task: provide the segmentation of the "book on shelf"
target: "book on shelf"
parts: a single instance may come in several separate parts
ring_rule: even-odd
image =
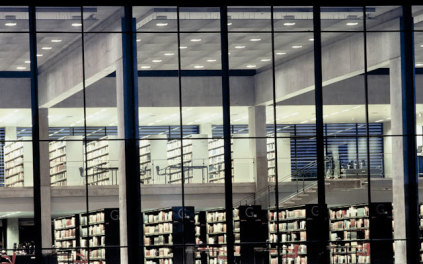
[[[191,244],[195,244],[195,226],[194,207],[184,207],[184,211],[181,207],[171,207],[169,208],[165,208],[153,210],[148,210],[143,213],[145,263],[162,263],[166,261],[170,261],[173,263],[180,263],[187,256],[183,248],[184,247],[176,246],[184,243]],[[192,257],[194,260],[194,252],[192,252]]]

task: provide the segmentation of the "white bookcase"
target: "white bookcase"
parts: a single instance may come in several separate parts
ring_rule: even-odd
[[[32,144],[30,137],[23,137],[21,140],[14,142],[9,143],[5,145],[4,150],[4,161],[5,167],[4,171],[5,175],[5,187],[25,187],[33,185],[33,178],[32,155]]]
[[[278,180],[281,181],[291,181],[291,177],[289,177],[291,174],[291,163],[290,142],[289,133],[278,133],[278,137],[276,140],[277,144]],[[267,152],[268,168],[268,172],[269,182],[275,182],[276,171],[275,162],[276,164],[275,153],[275,140],[272,136],[267,139]]]
[[[209,164],[209,169],[208,171],[209,175],[209,179],[208,179],[210,183],[223,183],[224,181],[225,166],[224,161],[224,139],[210,139],[208,142]],[[234,177],[233,163],[232,165],[232,177]],[[231,144],[233,147],[233,140],[231,140]]]
[[[147,137],[140,140],[140,179],[143,184],[164,184],[166,176],[157,174],[156,167],[160,170],[166,168],[167,166],[166,152],[167,148],[167,135],[151,135]]]
[[[231,148],[232,170],[232,175],[233,181],[238,182],[248,182],[253,180],[253,160],[250,148],[250,140],[246,139],[231,139]],[[209,183],[224,183],[224,139],[212,139],[208,141],[209,167]]]
[[[107,136],[97,140],[87,143],[87,147],[86,149],[87,153],[86,157],[87,159],[88,185],[107,185],[118,184],[119,179],[118,175],[119,157],[119,145],[121,142],[117,141],[115,136]]]
[[[168,166],[167,171],[168,176],[167,183],[180,183],[182,175],[181,164],[181,144],[183,144],[183,162],[185,171],[184,175],[186,183],[201,183],[206,181],[207,177],[208,155],[208,148],[207,135],[199,134],[194,134],[186,137],[182,140],[173,140],[168,142],[167,147]]]
[[[84,151],[82,137],[73,136],[71,137],[67,137],[60,141],[54,141],[49,143],[50,176],[51,178],[51,186],[64,186],[79,185],[83,184],[83,178],[81,174],[80,168],[84,167],[83,157]]]

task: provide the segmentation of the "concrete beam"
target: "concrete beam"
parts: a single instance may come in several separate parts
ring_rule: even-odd
[[[333,83],[364,73],[364,40],[363,33],[357,32],[345,33],[338,41],[327,43],[323,43],[322,50],[323,85],[327,86]],[[275,70],[276,86],[276,101],[282,101],[310,91],[314,91],[314,65],[313,52],[312,50],[290,60],[278,65]],[[368,70],[389,66],[389,61],[400,56],[400,42],[399,33],[385,32],[373,32],[367,34],[367,54]],[[272,104],[272,70],[268,69],[256,75],[255,85],[256,104]],[[384,27],[390,29],[399,27],[399,20],[396,19],[392,21],[386,22]]]

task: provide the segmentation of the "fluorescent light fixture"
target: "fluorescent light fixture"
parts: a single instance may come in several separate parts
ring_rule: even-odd
[[[297,23],[293,22],[286,22],[282,25],[287,26],[293,26]]]
[[[261,38],[254,38],[250,39],[250,41],[255,42],[261,41]]]
[[[286,55],[286,52],[276,52],[276,55]]]
[[[199,42],[203,40],[200,38],[195,38],[190,40],[192,42]]]
[[[419,46],[423,48],[423,44],[422,44]]]
[[[234,47],[237,49],[242,49],[246,47],[247,46],[239,45]]]
[[[354,26],[358,25],[358,22],[347,22],[346,25],[349,26]]]
[[[181,46],[178,48],[183,49],[187,49],[187,46]]]
[[[292,48],[295,49],[299,49],[303,47],[302,45],[293,45]]]
[[[17,23],[15,22],[7,22],[6,21],[5,26],[12,27],[17,25]]]
[[[218,60],[214,59],[208,59],[207,62],[216,62]]]
[[[148,65],[143,65],[139,68],[144,69],[149,69],[152,67]]]
[[[417,63],[414,65],[417,67],[423,67],[423,63],[419,63],[421,62]]]
[[[153,59],[152,62],[154,63],[158,63],[163,61],[160,59]]]
[[[382,118],[381,120],[376,120],[375,122],[377,123],[385,121],[383,120]]]
[[[142,39],[138,38],[137,37],[136,42],[141,42],[141,40]]]
[[[168,52],[163,54],[166,56],[172,56],[175,54],[171,52]]]
[[[309,38],[308,40],[312,42],[313,40],[314,42],[314,38]]]
[[[41,48],[43,50],[51,50],[52,48],[53,47],[46,46]]]
[[[77,22],[70,24],[74,27],[81,27],[82,25],[82,23]]]
[[[232,22],[228,22],[227,25],[230,26],[232,25]]]
[[[267,62],[271,60],[268,58],[263,58],[265,59],[261,59],[260,61],[265,62]]]
[[[27,64],[30,64],[30,60],[27,60],[23,63]]]
[[[299,122],[302,124],[310,122],[307,120],[303,120],[305,121]]]
[[[202,65],[195,65],[194,68],[197,69],[201,69],[205,67]]]
[[[247,65],[246,68],[256,68],[256,65],[255,65],[249,64],[251,65]]]
[[[44,56],[42,55],[44,54],[38,54],[35,56],[40,57]]]
[[[59,43],[63,41],[60,39],[52,39],[51,42],[54,43]]]
[[[23,66],[17,66],[16,69],[19,70],[24,70],[27,68]]]
[[[156,23],[156,26],[160,27],[164,27],[168,25],[168,23],[162,22],[158,22],[160,23]]]

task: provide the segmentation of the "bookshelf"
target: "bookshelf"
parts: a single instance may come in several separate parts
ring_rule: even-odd
[[[140,140],[140,171],[141,173],[140,177],[141,183],[146,184],[165,184],[165,177],[156,174],[156,169],[157,165],[160,169],[166,168],[167,164],[166,156],[167,140],[167,135],[151,135],[147,137]]]
[[[195,264],[207,264],[207,255],[206,250],[207,246],[206,241],[207,243],[207,233],[206,212],[204,211],[198,211],[196,212],[195,213],[195,242],[197,248],[195,258]]]
[[[69,216],[61,217],[53,220],[54,236],[54,245],[58,252],[65,254],[58,254],[58,264],[62,264],[73,263],[77,260],[77,249],[80,246],[79,241],[79,217],[73,215]]]
[[[118,184],[117,170],[119,161],[119,155],[118,157],[119,149],[119,143],[114,136],[107,136],[98,140],[87,143],[86,152],[88,177],[88,185],[105,185]]]
[[[330,220],[330,235],[331,263],[393,263],[392,226],[392,203],[372,203],[369,205],[350,205],[334,207],[330,208],[329,212]],[[376,240],[370,244],[369,240],[371,238]]]
[[[89,257],[90,263],[97,264],[116,263],[120,263],[120,250],[118,246],[120,245],[119,228],[119,209],[115,208],[107,208],[89,212],[89,213],[83,213],[79,215],[80,233],[80,239],[81,255],[87,258],[88,254],[87,247],[89,248]]]
[[[182,172],[181,169],[182,162],[181,157],[181,145],[182,143],[183,155],[183,159],[185,183],[204,183],[207,177],[208,156],[207,139],[207,135],[197,134],[193,134],[183,138],[183,140],[172,140],[168,142],[167,147],[168,171],[169,178],[167,179],[167,183],[181,183]]]
[[[315,241],[328,236],[328,231],[327,227],[328,220],[326,207],[321,207],[316,204],[309,204],[304,206],[286,207],[277,209],[273,208],[269,209],[268,216],[269,245],[270,245],[269,253],[270,264],[277,264],[280,257],[283,263],[301,264],[312,263],[319,263],[318,257],[324,249],[326,245],[322,245],[317,243],[307,243],[307,241]]]
[[[263,262],[255,256],[255,249],[262,246],[263,250],[266,246],[267,232],[267,223],[266,212],[261,210],[261,206],[242,206],[233,209],[234,243],[234,254],[236,263],[250,263],[254,259],[258,263]],[[226,213],[224,208],[217,208],[206,212],[207,228],[207,241],[209,248],[209,264],[227,264],[226,231]]]
[[[60,141],[53,141],[49,143],[49,154],[50,172],[51,186],[59,186],[82,185],[83,179],[81,176],[80,167],[83,167],[83,146],[82,137],[67,137]]]
[[[210,139],[208,142],[209,165],[209,170],[208,168],[209,176],[208,181],[212,183],[224,183],[225,176],[224,151],[224,139]],[[234,177],[234,173],[233,164],[232,165],[232,178]],[[231,146],[233,146],[233,141],[231,138]],[[233,149],[232,152],[233,154]]]
[[[30,137],[23,137],[21,140],[9,143],[4,146],[4,161],[5,187],[24,187],[33,185],[33,179],[32,156],[32,144]]]
[[[286,176],[291,174],[291,155],[290,150],[291,152],[289,133],[278,133],[277,136],[276,142],[274,137],[267,137],[267,151],[268,173],[268,182],[275,182],[276,172],[276,168],[275,163],[278,162],[278,176],[279,180],[285,179]],[[277,143],[277,156],[278,160],[276,162],[276,151],[275,142]]]
[[[145,264],[164,264],[193,263],[194,261],[195,229],[194,216],[194,207],[184,207],[184,214],[181,207],[171,207],[160,209],[151,210],[143,212],[144,232],[145,258]],[[193,250],[187,250],[190,246]],[[179,246],[185,244],[187,247]],[[183,215],[186,217],[183,219]]]

